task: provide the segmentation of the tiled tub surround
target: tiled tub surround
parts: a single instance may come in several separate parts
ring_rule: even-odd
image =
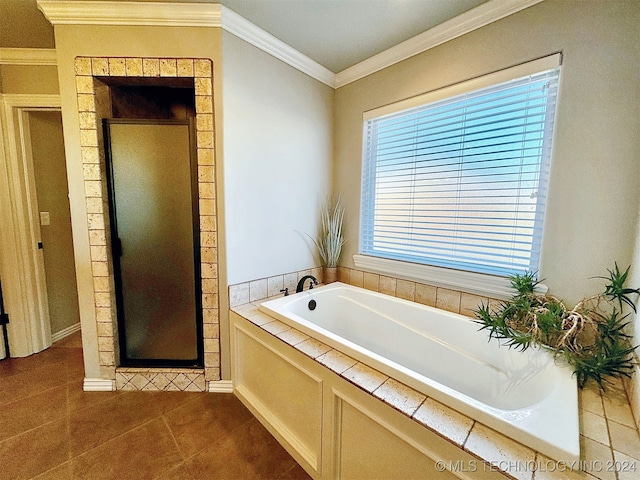
[[[549,353],[536,348],[523,352],[499,347],[495,341],[488,343],[486,334],[468,317],[338,282],[303,293],[264,302],[259,307],[263,312],[423,394],[555,460],[562,461],[579,461],[579,425],[576,381],[569,367],[554,360]]]
[[[636,427],[623,382],[617,382],[603,394],[592,384],[579,392],[579,401],[581,460],[577,466],[556,462],[530,449],[375,370],[259,311],[258,306],[262,299],[257,299],[250,303],[235,306],[232,311],[261,329],[370,395],[401,413],[415,423],[435,433],[471,456],[477,463],[460,458],[442,459],[445,467],[477,477],[498,472],[507,477],[529,479],[633,479],[640,473],[640,435]],[[352,276],[353,270],[344,268],[340,281],[355,278],[356,286],[360,279],[360,272]],[[463,295],[460,291],[450,295],[447,290],[447,299],[459,296],[461,306]],[[378,285],[392,283],[390,280],[378,278]],[[436,292],[428,298],[437,303],[437,289],[432,287]],[[423,287],[414,285],[414,297]]]
[[[498,304],[502,300],[472,294],[465,292],[397,278],[345,267],[338,267],[338,281],[377,292],[453,312],[473,317],[476,309],[481,302],[492,306]]]
[[[280,295],[282,290],[287,289],[290,294],[295,293],[298,281],[306,275],[313,275],[321,284],[323,280],[322,275],[322,269],[317,267],[307,269],[288,273],[265,278],[258,279],[229,286],[229,306],[233,307]],[[309,288],[309,283],[305,283],[305,289]]]
[[[97,325],[99,360],[102,379],[113,379],[115,388],[166,389],[204,389],[205,381],[220,381],[220,373],[216,214],[213,111],[213,67],[210,59],[178,58],[126,58],[76,57],[75,62],[76,85],[88,228],[94,286],[95,313]],[[197,151],[203,318],[204,324],[204,370],[183,369],[179,371],[185,376],[170,379],[154,369],[123,369],[120,376],[116,377],[116,359],[118,355],[115,294],[111,256],[104,149],[100,127],[100,118],[111,117],[107,87],[99,79],[105,77],[171,77],[192,78],[194,82],[196,114],[196,141]],[[159,388],[166,381],[165,388]],[[194,376],[202,377],[196,381]]]

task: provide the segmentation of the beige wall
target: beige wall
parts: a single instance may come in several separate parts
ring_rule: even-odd
[[[564,299],[572,305],[584,296],[598,293],[603,283],[590,277],[605,274],[616,260],[621,267],[630,264],[633,250],[639,202],[640,173],[639,146],[640,117],[637,112],[640,101],[639,63],[640,4],[634,1],[598,2],[576,2],[564,0],[548,0],[336,90],[335,119],[335,165],[333,181],[335,190],[343,195],[347,207],[346,234],[349,239],[342,261],[343,266],[352,267],[352,255],[357,253],[362,145],[362,113],[367,110],[560,51],[564,55],[540,276],[545,279],[552,293]]]
[[[301,231],[315,236],[319,220],[319,206],[323,196],[330,191],[333,108],[333,89],[292,68],[225,31],[223,35],[224,179],[227,259],[229,285],[307,268],[317,264],[308,240]]]
[[[0,93],[9,94],[57,94],[59,91],[58,87],[57,68],[53,66],[20,65],[0,64]]]
[[[38,11],[36,0],[0,0],[0,18],[4,19],[0,31],[0,46],[5,47],[32,48],[54,48],[53,28],[43,15]]]

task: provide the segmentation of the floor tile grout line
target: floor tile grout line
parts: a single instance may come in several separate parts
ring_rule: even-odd
[[[36,427],[31,428],[23,431],[15,435],[13,435],[2,440],[0,440],[0,446],[1,446],[6,442],[34,431],[38,429],[56,422],[60,420],[62,418],[59,417],[36,426]],[[63,417],[62,417],[63,420],[65,418]]]
[[[49,367],[58,363],[65,363],[65,369],[64,373],[65,377],[64,381],[59,384],[52,387],[41,390],[34,391],[30,389],[28,394],[23,396],[19,396],[8,401],[0,402],[0,409],[4,408],[8,405],[19,401],[23,401],[27,399],[35,396],[63,386],[68,384],[72,381],[68,377],[67,367],[66,363],[68,359],[64,358],[63,360],[60,360],[51,364],[40,367],[33,369],[28,369],[18,373],[18,374],[5,377],[0,377],[0,385],[4,379],[10,379],[18,376],[19,375],[31,373],[41,369]]]
[[[61,419],[67,419],[67,425],[68,423],[68,411],[69,407],[68,402],[68,393],[67,384],[63,384],[65,385],[60,385],[35,394],[23,397],[15,401],[0,405],[0,409],[1,409],[12,403],[23,401],[26,399],[42,394],[54,389],[59,388],[65,387],[66,391],[65,394],[66,402],[65,415],[51,419],[37,425],[31,428],[24,430],[19,433],[15,434],[3,439],[0,439],[0,445],[10,440],[33,431],[37,429],[51,424]]]
[[[73,456],[69,448],[69,456],[68,460],[57,465],[50,469],[45,471],[38,474],[34,479],[46,473],[54,470],[65,464],[71,465],[74,460],[83,456],[102,446],[144,426],[162,417],[161,415],[148,421],[138,425],[126,431],[121,434],[111,438],[77,455]],[[162,474],[169,472],[180,464],[178,463]],[[70,432],[68,432],[68,436],[70,439]],[[177,453],[180,453],[179,448]],[[173,438],[173,434],[170,430],[172,436]]]
[[[63,418],[66,420],[66,425],[67,437],[70,438],[70,411],[69,390],[70,384],[75,382],[75,380],[68,378],[68,372],[65,368],[65,382],[50,388],[31,393],[25,396],[0,404],[0,409],[5,408],[12,403],[23,402],[28,399],[36,396],[46,394],[46,393],[59,388],[65,388],[65,413],[63,417],[57,417],[44,422],[21,432],[0,440],[0,445],[5,442],[43,427],[51,424]],[[53,363],[58,363],[67,362],[68,358]],[[29,369],[19,373],[26,373],[34,371],[34,370]],[[71,451],[69,450],[69,460],[71,457]]]
[[[245,425],[250,421],[255,420],[261,425],[260,421],[251,412],[251,416],[244,422],[243,422],[233,429],[224,435],[216,439],[185,459],[185,464],[201,453],[208,448],[226,439],[232,435],[237,430]]]
[[[122,437],[127,434],[143,427],[157,420],[160,416],[150,419],[147,421],[137,425],[121,433],[98,444],[91,448],[80,453],[74,456],[70,450],[70,457],[69,461],[72,462],[76,459],[83,456],[108,443],[116,440]]]
[[[91,394],[95,393],[99,394],[106,393],[112,394],[108,397],[95,402],[89,405],[85,405],[78,408],[73,409],[74,412],[79,412],[93,407],[104,403],[127,392],[122,391],[100,392],[86,392],[82,391],[85,393],[91,393]]]
[[[164,414],[161,417],[165,426],[166,426],[170,434],[176,448],[183,462],[187,468],[188,470],[188,466],[186,464],[186,459],[178,443],[173,431],[168,423],[168,422]],[[174,467],[171,468],[175,468],[175,465]]]

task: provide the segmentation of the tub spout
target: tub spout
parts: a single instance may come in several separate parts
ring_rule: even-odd
[[[298,283],[296,289],[296,293],[302,292],[304,288],[305,280],[310,279],[311,280],[309,289],[312,289],[314,285],[318,285],[318,281],[317,280],[314,276],[310,275],[305,275],[307,276],[302,277]]]

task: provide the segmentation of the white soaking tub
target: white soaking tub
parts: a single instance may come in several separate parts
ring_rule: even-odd
[[[352,357],[533,449],[559,461],[570,462],[579,460],[579,430],[577,384],[569,367],[556,361],[549,352],[534,347],[522,352],[502,346],[495,340],[488,341],[488,332],[479,330],[479,324],[468,317],[341,283],[328,285],[262,303],[260,310]]]

